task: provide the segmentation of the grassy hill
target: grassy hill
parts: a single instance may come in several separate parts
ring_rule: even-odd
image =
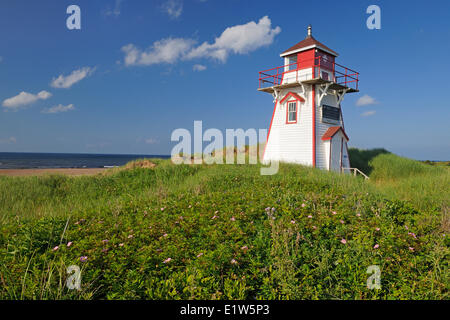
[[[351,150],[352,163],[370,174],[370,181],[295,165],[281,164],[279,173],[273,176],[260,176],[259,165],[174,165],[168,160],[151,159],[142,169],[138,162],[102,175],[72,178],[63,176],[31,177],[0,177],[0,299],[329,299],[448,299],[449,209],[449,167],[434,166],[399,157],[386,152],[366,152]],[[81,291],[65,288],[66,270],[69,265],[78,265],[82,272]],[[381,290],[370,290],[366,287],[367,267],[377,264],[381,270]]]

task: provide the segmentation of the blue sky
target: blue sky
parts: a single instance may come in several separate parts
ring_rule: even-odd
[[[273,108],[272,96],[257,91],[258,71],[284,64],[278,54],[305,38],[307,24],[312,24],[314,37],[339,53],[337,62],[360,72],[360,92],[346,95],[342,105],[350,146],[365,148],[383,147],[398,154],[417,159],[450,160],[450,150],[448,81],[450,41],[449,1],[414,2],[404,1],[291,1],[278,6],[272,1],[165,0],[153,1],[124,0],[120,1],[46,0],[36,1],[2,0],[0,7],[0,152],[58,152],[168,154],[174,145],[170,140],[171,132],[177,128],[192,129],[194,120],[203,120],[203,128],[268,128]],[[81,30],[68,30],[66,26],[66,7],[76,3],[81,9]],[[381,7],[381,30],[369,30],[366,26],[366,8],[373,3]],[[357,107],[357,100],[366,95],[374,99],[372,104]],[[247,25],[233,30],[228,27]]]

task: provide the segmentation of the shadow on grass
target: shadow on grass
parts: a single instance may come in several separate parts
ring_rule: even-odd
[[[379,148],[375,149],[365,150],[354,148],[349,148],[349,152],[350,164],[352,168],[357,168],[369,176],[373,168],[369,163],[372,159],[381,154],[389,154],[390,152],[383,148]]]

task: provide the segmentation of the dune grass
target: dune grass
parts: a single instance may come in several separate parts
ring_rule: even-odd
[[[348,299],[448,299],[449,168],[442,166],[432,166],[383,152],[364,160],[371,169],[370,181],[295,165],[281,164],[279,173],[273,176],[260,176],[259,165],[173,165],[170,160],[150,159],[142,166],[139,161],[97,176],[75,177],[55,176],[33,177],[0,177],[0,299]],[[69,265],[79,265],[82,274],[81,290],[70,290],[64,285],[68,275],[66,270]],[[366,287],[367,267],[377,264],[381,270],[381,290],[371,290]]]

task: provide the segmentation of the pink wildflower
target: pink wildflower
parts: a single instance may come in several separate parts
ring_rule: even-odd
[[[377,231],[380,231],[380,228],[378,227],[374,229]]]
[[[53,251],[57,251],[59,248],[59,246],[55,246],[53,249]]]
[[[359,217],[362,215],[359,213],[357,213],[356,216]]]
[[[333,211],[332,214],[335,215],[338,213],[335,211]]]
[[[230,264],[237,264],[237,261],[234,259],[233,258],[230,262],[232,263]]]
[[[346,244],[347,243],[346,239],[341,239],[341,241],[339,241],[343,244]]]
[[[231,218],[231,219],[229,220],[234,221],[236,220],[234,216],[232,217]]]
[[[171,261],[173,259],[169,257],[170,258],[165,259],[163,262],[163,263],[167,263]]]
[[[124,243],[120,243],[119,246],[119,247],[123,247],[124,245]]]
[[[308,218],[312,218],[312,215],[308,215]]]
[[[379,248],[379,244],[375,244],[373,248],[375,249]]]
[[[291,224],[295,224],[296,223],[295,220],[291,220]]]
[[[163,207],[161,207],[161,211],[164,211],[166,209]]]
[[[130,239],[134,237],[131,233],[128,237],[128,239]]]
[[[342,220],[340,220],[340,223],[342,224],[346,223]]]
[[[67,245],[67,247],[69,247],[74,243],[72,242],[68,242]]]
[[[306,205],[305,203],[301,203],[303,204],[301,205],[303,208],[307,206]]]
[[[203,254],[201,251],[197,256],[198,258],[202,256]]]
[[[81,256],[80,259],[81,262],[86,262],[88,258],[87,256]]]
[[[413,252],[414,250],[414,248],[413,247],[409,247],[408,249]]]

